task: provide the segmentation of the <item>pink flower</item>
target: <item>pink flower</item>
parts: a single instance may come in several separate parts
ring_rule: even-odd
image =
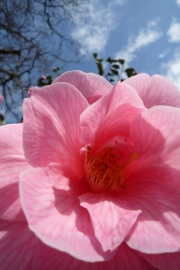
[[[158,75],[151,77],[145,74],[140,74],[112,87],[107,81],[98,75],[76,71],[61,74],[52,85],[33,89],[31,97],[24,102],[24,124],[7,125],[0,127],[0,212],[1,216],[0,229],[0,261],[1,269],[57,269],[98,270],[121,269],[125,270],[138,269],[180,269],[180,147],[180,94],[177,88],[164,78]]]
[[[27,92],[27,94],[30,98],[32,96],[33,92],[33,90],[37,89],[41,89],[40,88],[36,86],[32,86],[32,88],[31,86]]]
[[[1,94],[0,95],[0,106],[2,104],[3,98]]]
[[[29,89],[27,93],[28,96],[30,97],[32,94],[34,87],[33,87],[29,88]]]
[[[41,76],[42,81],[43,80],[46,80],[46,76],[42,75],[44,76]]]

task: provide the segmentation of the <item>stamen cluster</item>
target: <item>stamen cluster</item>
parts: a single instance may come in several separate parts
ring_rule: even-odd
[[[91,149],[88,145],[85,160],[85,164],[86,180],[92,189],[92,190],[96,192],[100,192],[104,190],[117,191],[118,191],[125,187],[125,181],[124,183],[125,177],[124,170],[123,170],[126,165],[127,164],[122,164],[121,158],[116,154],[113,153],[114,147],[108,147],[104,148],[94,155],[91,154]]]

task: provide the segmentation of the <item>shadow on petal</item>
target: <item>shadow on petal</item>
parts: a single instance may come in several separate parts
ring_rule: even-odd
[[[22,210],[20,201],[19,196],[19,187],[17,181],[16,183],[12,183],[1,188],[0,191],[0,206],[1,204],[0,211],[0,217],[3,219],[7,220],[22,221],[26,221],[24,214]]]

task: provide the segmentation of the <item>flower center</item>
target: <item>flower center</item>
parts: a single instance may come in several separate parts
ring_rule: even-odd
[[[126,186],[124,168],[135,159],[138,157],[138,154],[136,153],[133,154],[130,159],[123,163],[121,158],[116,154],[113,153],[114,147],[108,147],[104,148],[94,155],[91,154],[91,149],[88,145],[86,152],[85,159],[85,165],[86,180],[87,182],[90,186],[93,191],[97,192],[106,191],[104,190],[115,191],[119,191],[125,187]]]

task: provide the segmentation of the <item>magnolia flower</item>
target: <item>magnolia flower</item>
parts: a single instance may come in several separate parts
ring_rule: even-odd
[[[79,71],[73,71],[62,74],[50,85],[42,88],[34,87],[30,97],[24,101],[23,110],[24,123],[0,126],[0,210],[0,261],[1,269],[46,269],[53,270],[57,269],[98,270],[121,269],[125,270],[138,269],[180,269],[180,121],[180,94],[177,88],[164,78],[158,75],[151,77],[145,74],[139,74],[113,86],[100,76],[91,73],[87,74]]]

